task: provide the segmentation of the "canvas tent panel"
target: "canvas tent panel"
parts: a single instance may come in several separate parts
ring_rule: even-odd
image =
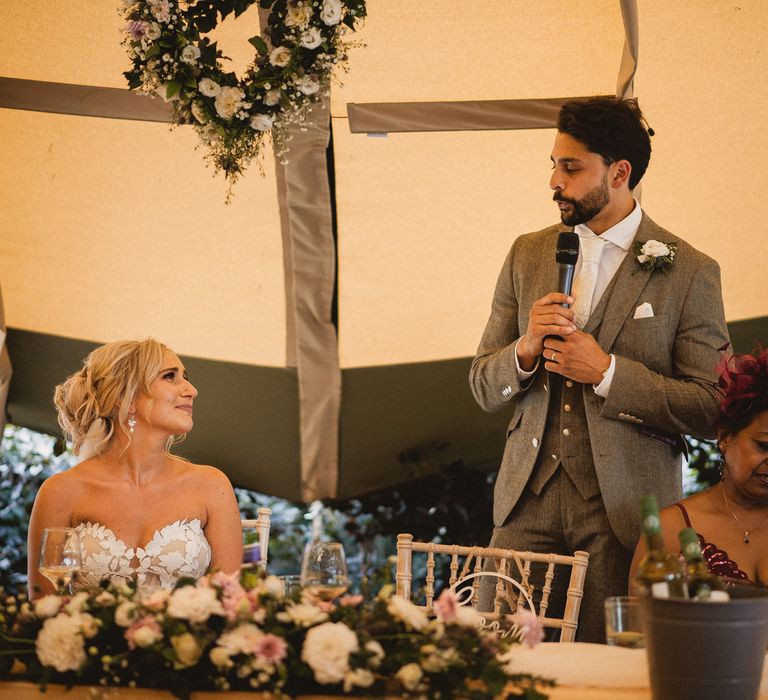
[[[172,131],[164,124],[75,117],[0,109],[0,160],[7,165],[0,175],[0,208],[4,211],[0,239],[0,272],[8,326],[98,342],[128,337],[156,336],[182,353],[206,358],[273,366],[285,366],[285,302],[281,237],[273,171],[269,166],[263,179],[254,168],[239,184],[233,204],[224,207],[225,185],[203,166],[192,129],[181,127]]]
[[[124,22],[118,12],[121,0],[95,2],[91,0],[4,0],[0,5],[0,26],[4,27],[0,40],[0,75],[34,80],[125,88],[127,83],[121,73],[130,67],[130,61],[121,42]],[[240,71],[253,59],[254,51],[246,39],[259,33],[258,7],[253,7],[235,20],[232,15],[209,34],[212,41],[217,41],[224,54],[231,59],[231,68]]]
[[[765,3],[704,3],[690,0],[675,3],[657,2],[640,4],[642,54],[636,90],[657,134],[652,140],[654,152],[644,187],[644,202],[655,220],[715,258],[721,265],[726,315],[729,321],[768,316],[768,304],[764,271],[768,266],[768,245],[765,234],[765,194],[768,189],[768,173],[763,162],[768,149],[768,135],[763,122],[768,109],[768,93],[765,89],[768,55],[763,48],[768,31],[768,16]],[[768,328],[762,334],[762,342],[768,343]]]
[[[345,117],[347,102],[381,102],[509,99],[611,93],[615,90],[617,70],[622,50],[624,35],[618,0],[576,0],[566,5],[549,0],[535,3],[517,0],[464,4],[414,2],[410,0],[369,0],[366,23],[356,39],[365,46],[350,52],[350,72],[343,76],[343,84],[332,97],[333,116]]]
[[[438,360],[473,355],[488,315],[495,280],[514,237],[558,221],[548,188],[552,132],[547,130],[445,133],[391,134],[384,139],[349,134],[340,128],[334,132],[339,230],[339,284],[340,352],[342,368]]]

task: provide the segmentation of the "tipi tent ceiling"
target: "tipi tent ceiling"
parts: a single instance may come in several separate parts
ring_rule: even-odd
[[[200,390],[194,431],[181,450],[193,459],[221,465],[237,483],[297,499],[326,495],[352,495],[411,477],[397,456],[408,448],[445,441],[469,464],[493,466],[503,446],[504,415],[486,416],[474,405],[465,382],[468,365],[484,326],[498,269],[515,235],[551,224],[556,216],[547,187],[552,131],[510,129],[532,100],[615,93],[625,42],[624,20],[634,1],[593,0],[568,3],[491,0],[467,8],[455,4],[368,0],[369,17],[330,104],[333,143],[329,154],[335,239],[322,215],[297,231],[295,216],[308,171],[304,155],[319,152],[324,168],[315,195],[327,179],[322,131],[297,136],[286,168],[265,157],[263,178],[255,167],[238,183],[232,204],[224,206],[225,184],[210,175],[191,129],[147,121],[78,116],[72,103],[46,114],[38,101],[63,105],[82,85],[123,91],[126,63],[115,2],[7,0],[0,8],[0,92],[1,207],[0,277],[14,371],[9,407],[12,421],[54,431],[51,391],[97,343],[127,337],[157,336],[183,355]],[[762,292],[768,249],[759,233],[768,178],[761,161],[768,139],[759,117],[768,106],[761,84],[768,60],[759,49],[768,29],[763,3],[734,4],[649,0],[638,7],[640,57],[633,88],[656,133],[652,163],[643,184],[643,205],[653,218],[717,259],[722,265],[726,312],[742,351],[758,339],[768,342],[768,300]],[[247,64],[257,11],[217,28],[219,43],[239,67]],[[83,103],[106,117],[101,97],[114,109],[115,98],[96,90]],[[425,122],[458,120],[450,130],[423,131]],[[390,121],[402,124],[407,103],[417,104],[402,133]],[[477,130],[466,130],[467,101],[477,118]],[[160,119],[165,106],[158,99],[147,110]],[[384,138],[352,132],[391,130]],[[334,257],[339,272],[333,309]],[[144,99],[121,92],[117,102]],[[313,255],[324,271],[313,276]],[[544,120],[554,110],[544,101]]]

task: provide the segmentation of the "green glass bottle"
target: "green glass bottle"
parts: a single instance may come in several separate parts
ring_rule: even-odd
[[[720,577],[709,572],[701,550],[697,533],[691,528],[684,528],[679,534],[681,550],[686,562],[685,579],[687,587],[688,597],[695,600],[718,602],[728,601],[730,597],[726,590],[726,586]]]
[[[646,553],[638,568],[636,580],[644,594],[659,598],[684,598],[688,596],[684,581],[682,568],[678,558],[666,550],[661,532],[661,528],[658,507],[655,496],[651,495],[642,496],[640,501],[642,521],[642,529],[646,546]]]

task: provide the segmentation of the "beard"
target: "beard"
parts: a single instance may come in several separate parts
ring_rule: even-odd
[[[575,226],[581,224],[585,224],[599,214],[610,201],[607,173],[606,172],[601,183],[579,200],[564,197],[557,191],[553,196],[553,200],[568,203],[572,205],[572,212],[569,214],[561,210],[561,219],[563,223],[568,226]]]

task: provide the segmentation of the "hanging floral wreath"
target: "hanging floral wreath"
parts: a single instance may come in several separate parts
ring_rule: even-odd
[[[329,92],[331,73],[334,67],[347,61],[345,36],[366,15],[365,0],[123,0],[122,12],[126,20],[124,42],[134,67],[125,73],[129,88],[161,96],[172,104],[172,119],[177,124],[192,123],[209,152],[208,156],[217,171],[222,171],[231,185],[259,153],[271,133],[277,156],[283,158],[287,150],[288,129],[291,125],[306,123],[311,106]],[[249,39],[257,55],[241,79],[221,66],[222,52],[204,34],[215,28],[219,22],[232,13],[236,17],[258,2],[261,8],[270,10],[266,31]]]

